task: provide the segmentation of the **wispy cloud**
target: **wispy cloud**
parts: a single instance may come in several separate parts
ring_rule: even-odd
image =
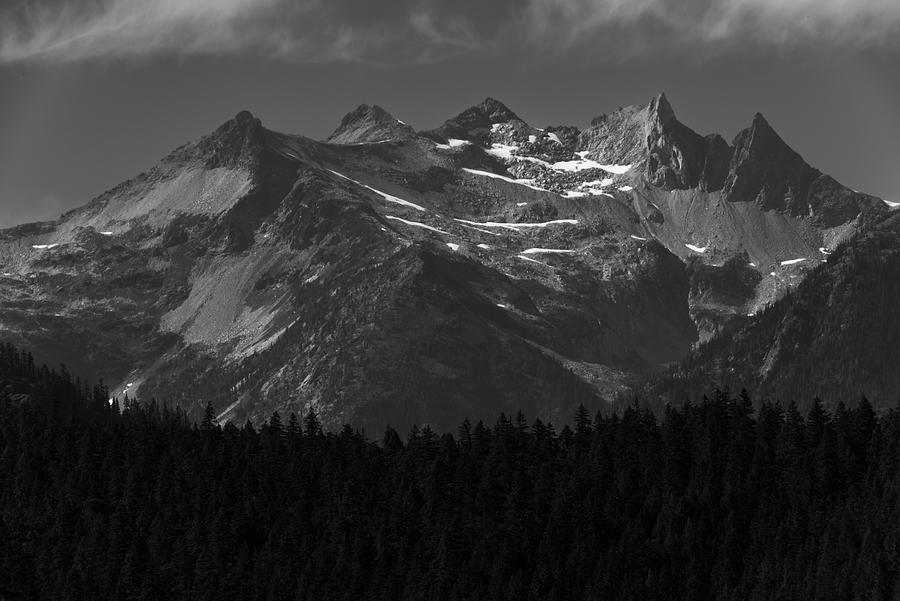
[[[714,51],[747,46],[881,48],[900,49],[900,2],[893,0],[490,0],[191,0],[25,0],[0,12],[0,62],[59,62],[169,55],[255,54],[299,61],[348,60],[382,62],[426,62],[451,55],[513,52],[568,53],[582,48],[615,55],[662,52],[681,47]]]
[[[861,49],[875,47],[900,49],[900,3],[895,0],[529,0],[518,29],[525,35],[520,42],[565,51],[578,46],[604,47],[622,53],[669,50],[675,47],[720,51],[732,48],[812,47]]]

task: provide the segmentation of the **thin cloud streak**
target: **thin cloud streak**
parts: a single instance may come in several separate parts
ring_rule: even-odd
[[[294,61],[429,62],[456,55],[480,55],[528,52],[535,54],[566,54],[586,50],[610,57],[660,53],[678,49],[714,52],[755,47],[828,47],[855,50],[873,48],[900,50],[900,3],[895,0],[496,0],[489,3],[471,0],[393,0],[385,3],[368,0],[61,0],[28,0],[0,13],[0,63],[52,63],[165,56],[253,54]]]

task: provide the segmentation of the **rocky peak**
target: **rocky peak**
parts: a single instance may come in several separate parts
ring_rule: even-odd
[[[260,120],[248,111],[244,110],[220,126],[211,134],[201,139],[196,146],[196,152],[208,168],[247,166],[258,158],[260,152],[265,146],[265,131]]]
[[[522,121],[518,116],[501,102],[491,97],[487,97],[483,102],[469,110],[474,110],[476,114],[481,114],[486,118],[487,122],[491,124],[508,122],[514,120]]]
[[[524,131],[531,128],[513,112],[501,102],[493,98],[489,97],[480,103],[467,109],[447,121],[439,128],[423,133],[428,137],[440,142],[446,142],[449,138],[464,139],[481,145],[489,143],[491,130],[495,125],[508,124],[512,129]]]
[[[326,143],[337,144],[356,144],[373,143],[396,139],[411,137],[415,134],[413,129],[392,116],[389,112],[377,105],[369,105],[363,104],[344,116],[338,128],[326,139]]]
[[[760,158],[772,154],[778,155],[779,157],[802,161],[799,155],[790,148],[772,127],[761,113],[756,113],[750,127],[738,133],[734,141],[734,146],[736,150],[736,156],[740,155],[741,160]]]
[[[706,154],[706,143],[702,137],[678,121],[670,103],[664,94],[659,94],[643,106],[629,106],[592,120],[591,127],[583,133],[580,142],[583,149],[589,151],[589,156],[603,163],[643,165],[646,177],[651,184],[669,190],[696,187],[700,181]]]
[[[666,124],[675,121],[675,113],[664,93],[660,93],[648,103],[646,110],[648,121],[656,121],[657,123]]]
[[[750,127],[739,132],[733,141],[733,154],[724,187],[727,200],[734,202],[755,202],[764,210],[786,210],[795,215],[809,213],[807,199],[810,186],[820,173],[811,167],[792,149],[784,141],[761,114],[757,112]]]

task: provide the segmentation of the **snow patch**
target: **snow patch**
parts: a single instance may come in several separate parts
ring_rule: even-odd
[[[516,205],[518,207],[525,206],[529,203],[525,202],[517,202]]]
[[[461,147],[472,143],[466,140],[456,139],[450,138],[446,144],[437,143],[436,146],[437,148],[446,149],[448,150],[454,148]]]
[[[108,236],[112,236],[114,232],[110,231],[100,231],[101,235]]]
[[[611,198],[615,198],[610,194],[601,189],[590,188],[578,191],[570,190],[561,195],[565,198],[578,198],[590,196],[606,196]]]
[[[490,246],[486,244],[481,243],[476,245],[478,246],[476,247],[486,250],[490,250],[491,248]]]
[[[547,190],[533,185],[533,180],[527,179],[515,179],[500,175],[491,172],[472,169],[464,168],[462,170],[469,173],[502,180],[507,182],[524,186],[537,191],[549,191]]]
[[[609,186],[613,184],[613,178],[605,178],[601,180],[596,180],[583,182],[578,186],[581,188],[597,187],[602,188]]]
[[[507,307],[507,305],[500,303],[496,303],[496,306],[501,308],[506,309]]]
[[[529,143],[535,143],[537,139],[537,136],[533,135],[529,135],[528,138]]]
[[[493,156],[509,160],[513,160],[513,152],[519,150],[518,146],[497,143],[493,143],[491,148],[486,150],[487,153]]]
[[[60,245],[56,243],[52,243],[54,244],[44,244],[32,245],[32,248],[35,249],[42,250],[55,248],[56,247]]]
[[[549,265],[545,263],[531,258],[520,254],[515,256],[523,260],[542,265],[550,267],[549,266]]]
[[[629,192],[633,190],[633,187],[631,186],[626,185],[618,188],[618,190],[622,191],[623,192]]]
[[[537,223],[520,223],[498,222],[478,222],[461,219],[454,219],[458,222],[478,226],[503,228],[513,230],[517,230],[521,228],[540,228],[547,227],[551,225],[562,224],[578,224],[578,220],[569,219],[555,220]]]
[[[803,262],[807,260],[806,258],[797,258],[799,259],[794,259],[783,261],[780,262],[780,265],[785,266],[797,264]]]
[[[416,204],[378,190],[374,188],[333,170],[328,169],[328,171],[342,178],[353,182],[362,187],[363,187],[380,196],[386,201],[405,206],[421,211],[426,211],[425,207]]]
[[[552,164],[551,167],[558,170],[575,172],[587,169],[599,168],[610,173],[621,175],[627,172],[631,169],[632,165],[604,165],[596,161],[586,158],[590,151],[579,151],[574,154],[580,158],[577,160],[563,161]]]
[[[563,249],[532,248],[531,248],[521,251],[520,255],[539,254],[574,254],[578,251],[573,250]]]
[[[883,201],[887,204],[890,209],[895,209],[899,207],[900,207],[900,202],[888,201],[890,200],[883,199]]]
[[[629,236],[633,239],[641,241],[647,241],[647,238],[642,237],[638,236],[632,234],[632,235]]]
[[[491,235],[496,236],[502,236],[503,234],[499,232],[491,231],[469,225],[463,224],[463,227],[482,233]]]
[[[581,158],[577,160],[563,161],[553,163],[550,167],[556,170],[568,172],[577,172],[589,169],[596,169],[598,168],[613,174],[623,174],[631,169],[631,165],[604,165],[596,161],[589,159]]]
[[[440,234],[449,235],[449,233],[445,231],[441,230],[420,222],[406,220],[399,217],[393,216],[384,216],[388,219],[399,221],[407,225],[418,227],[430,230]]]
[[[557,134],[551,132],[547,134],[547,137],[554,142],[561,145],[562,143],[560,139]]]
[[[450,249],[454,251],[458,251],[460,246],[458,244],[450,242],[445,243]]]
[[[708,248],[708,246],[704,247],[700,247],[690,244],[685,244],[685,246],[689,249],[693,251],[701,254],[706,252]]]

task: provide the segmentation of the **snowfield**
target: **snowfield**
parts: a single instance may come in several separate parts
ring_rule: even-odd
[[[410,221],[399,217],[393,216],[384,216],[388,219],[399,221],[409,226],[418,227],[433,231],[440,234],[449,235],[449,232],[444,231],[433,227],[423,223],[415,221]]]
[[[436,143],[436,147],[441,149],[448,150],[460,147],[471,144],[472,143],[466,140],[456,139],[449,139],[447,144]]]
[[[461,169],[468,173],[501,180],[510,183],[521,185],[537,191],[549,191],[534,185],[533,184],[533,180],[527,179],[515,179],[490,172],[466,168]]]
[[[497,222],[478,222],[461,219],[454,219],[458,222],[475,226],[504,228],[512,230],[516,230],[520,228],[540,228],[547,227],[551,225],[562,224],[578,224],[577,220],[570,219],[554,220],[546,222],[534,223],[519,223]]]
[[[549,267],[549,265],[543,262],[530,258],[530,257],[520,254],[515,256],[523,260]]]
[[[328,171],[342,178],[350,181],[380,196],[386,201],[405,206],[421,211],[426,211],[425,207],[419,205],[381,191],[374,188],[333,170],[328,169]]]
[[[513,152],[518,151],[520,147],[516,146],[497,143],[494,143],[490,149],[486,149],[486,152],[494,156],[508,160],[513,160],[514,157]]]
[[[532,248],[531,248],[521,251],[520,255],[539,254],[574,254],[578,251],[573,250],[563,249]]]
[[[613,174],[620,175],[626,173],[631,169],[632,165],[605,165],[591,159],[585,158],[589,151],[582,151],[575,154],[581,158],[576,160],[562,161],[552,164],[550,167],[556,170],[570,172],[576,172],[584,170],[598,168]]]

